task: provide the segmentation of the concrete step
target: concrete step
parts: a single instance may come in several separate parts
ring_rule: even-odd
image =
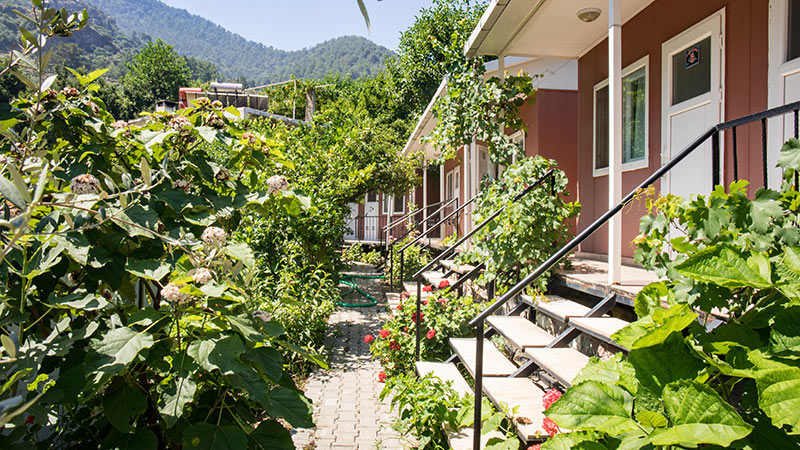
[[[517,367],[511,362],[487,339],[484,340],[483,364],[483,373],[485,377],[491,377],[495,376],[504,377],[510,375],[516,371]],[[476,338],[451,338],[449,341],[451,347],[456,353],[470,374],[474,377],[475,373],[476,353]]]
[[[473,390],[461,374],[455,364],[450,363],[427,362],[421,361],[415,364],[416,371],[419,376],[430,374],[444,382],[452,382],[452,388],[461,395],[472,394]]]
[[[530,348],[525,351],[525,355],[529,358],[542,369],[549,373],[553,378],[566,387],[570,387],[574,379],[577,375],[589,362],[589,357],[574,349],[566,347],[567,348]]]
[[[475,269],[475,266],[464,264],[465,265],[460,265],[455,262],[455,260],[443,260],[439,263],[449,271],[453,271],[462,275],[470,272]]]
[[[414,282],[405,282],[403,283],[404,289],[405,291],[410,293],[413,297],[417,295],[417,284]],[[422,291],[421,299],[425,299],[431,296],[433,292],[426,292]],[[423,286],[421,287],[424,287],[424,283]]]
[[[532,347],[545,347],[556,338],[537,326],[529,320],[525,318],[516,316],[491,316],[486,321],[497,331],[514,347],[519,350]]]
[[[427,282],[427,284],[431,285],[435,288],[438,288],[440,282],[445,279],[445,274],[439,271],[427,271],[422,274],[423,279]]]
[[[581,317],[588,313],[591,309],[578,303],[571,301],[559,296],[549,295],[535,299],[526,295],[522,296],[523,301],[533,307],[539,312],[562,322],[567,322],[568,319],[574,317]]]
[[[570,325],[585,333],[597,338],[603,341],[624,349],[624,348],[615,343],[610,336],[630,324],[629,322],[613,317],[598,317],[594,318],[580,317],[574,317],[569,320]]]
[[[543,400],[544,392],[528,378],[486,378],[483,382],[483,390],[487,396],[498,408],[507,407],[510,413],[517,407],[517,411],[511,415],[519,436],[523,441],[527,442],[549,436],[543,429],[544,413]]]

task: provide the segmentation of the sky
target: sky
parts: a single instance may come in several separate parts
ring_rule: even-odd
[[[188,10],[248,39],[284,50],[296,50],[306,48],[330,39],[345,35],[356,35],[363,36],[392,50],[397,50],[400,33],[412,25],[420,9],[431,5],[432,0],[365,0],[371,18],[371,31],[368,32],[356,0],[161,0],[167,5]]]

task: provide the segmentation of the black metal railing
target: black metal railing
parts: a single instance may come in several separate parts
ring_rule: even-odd
[[[423,208],[416,208],[416,209],[408,213],[397,219],[393,220],[386,225],[382,228],[382,232],[385,237],[385,242],[388,242],[390,234],[396,227],[402,226],[412,217],[419,214],[424,212]],[[401,238],[396,239],[393,241],[397,241],[403,239],[408,232],[407,230]],[[388,214],[387,221],[391,219],[392,214]]]
[[[794,112],[794,138],[800,138],[800,116],[800,101],[716,125],[703,134],[672,159],[657,170],[613,207],[596,220],[577,236],[558,250],[531,273],[506,292],[486,309],[470,321],[469,325],[476,328],[476,361],[474,377],[475,382],[474,431],[473,450],[480,450],[483,363],[483,343],[485,335],[485,320],[517,296],[526,288],[551,269],[589,237],[603,226],[635,198],[638,192],[649,187],[710,139],[712,150],[712,191],[720,182],[720,133],[726,130],[732,130],[732,152],[734,171],[734,179],[738,180],[738,152],[737,131],[738,127],[760,121],[762,137],[763,179],[765,189],[768,185],[767,140],[767,119]],[[795,176],[795,190],[800,186]],[[417,336],[419,340],[419,326]]]
[[[526,187],[523,191],[516,195],[510,203],[500,208],[471,230],[455,243],[436,257],[429,263],[413,275],[412,279],[416,280],[417,285],[416,308],[416,318],[420,317],[422,301],[422,274],[439,264],[445,258],[453,253],[469,239],[499,216],[510,206],[515,204],[535,189],[543,184],[547,179],[551,180],[550,187],[550,194],[555,196],[553,178],[556,169],[550,169],[543,175],[533,183]],[[421,320],[416,320],[415,355],[416,361],[420,361],[421,326],[420,328]],[[492,300],[493,295],[487,298]]]
[[[353,233],[348,236],[351,237],[355,240],[359,241],[374,242],[384,245],[383,236],[381,232],[381,224],[386,222],[386,217],[375,215],[354,216],[347,225],[348,228],[353,230]]]
[[[458,201],[458,198],[454,198],[443,204],[439,202],[429,205],[429,207],[439,207],[433,214],[430,214],[421,221],[416,222],[413,226],[408,228],[406,232],[399,238],[389,243],[387,249],[390,271],[390,286],[394,286],[394,271],[393,269],[395,260],[394,253],[394,246],[405,239],[409,234],[415,231],[427,221],[430,216],[436,216],[445,209]],[[402,286],[403,278],[400,275],[400,283]]]

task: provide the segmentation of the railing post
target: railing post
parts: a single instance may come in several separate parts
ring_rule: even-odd
[[[762,154],[763,170],[764,188],[767,189],[768,187],[768,173],[767,150],[767,119],[763,118],[761,121],[762,127]]]
[[[415,333],[416,334],[415,341],[415,360],[420,361],[421,332],[421,303],[422,287],[420,278],[417,278],[417,285],[416,308],[416,316],[415,324],[416,322]]]
[[[715,131],[711,137],[712,141],[712,184],[711,191],[713,192],[716,186],[720,184],[720,140],[719,131]]]
[[[405,251],[401,249],[400,253],[399,280],[398,285],[402,288],[404,281],[404,253]]]
[[[392,242],[389,246],[390,254],[389,253],[390,262],[389,266],[390,270],[390,286],[394,286],[394,282],[393,284],[394,278],[393,279],[394,271],[394,246]]]
[[[473,450],[480,450],[481,444],[482,412],[482,389],[483,367],[484,321],[480,320],[477,324],[476,329],[476,362],[474,378],[474,386],[475,388],[474,399]]]

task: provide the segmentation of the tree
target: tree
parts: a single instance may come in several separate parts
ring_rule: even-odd
[[[176,53],[172,46],[159,39],[149,43],[137,53],[128,65],[128,73],[123,77],[122,82],[126,94],[130,99],[136,111],[152,109],[156,101],[164,99],[172,100],[177,99],[179,88],[188,85],[192,78],[192,73],[185,59]]]
[[[10,103],[12,99],[16,98],[19,93],[25,90],[25,85],[17,77],[9,75],[7,76],[0,77],[0,103]],[[0,60],[0,68],[5,68],[8,64],[8,58]]]

